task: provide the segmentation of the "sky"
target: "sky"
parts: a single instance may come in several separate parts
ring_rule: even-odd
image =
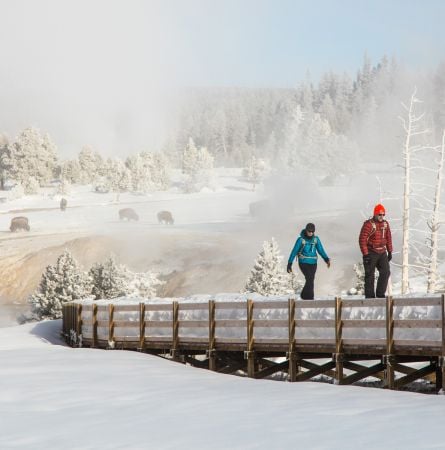
[[[103,153],[126,153],[158,146],[173,106],[178,102],[179,88],[194,86],[293,87],[309,75],[315,80],[326,70],[345,71],[353,77],[366,52],[374,63],[384,55],[395,56],[401,63],[416,69],[435,67],[445,53],[445,46],[440,21],[445,14],[445,4],[437,0],[422,1],[360,2],[353,1],[227,0],[112,1],[22,0],[14,1],[0,0],[2,23],[0,30],[0,131],[13,137],[26,126],[33,125],[51,133],[62,154],[78,153],[82,145],[89,144]]]

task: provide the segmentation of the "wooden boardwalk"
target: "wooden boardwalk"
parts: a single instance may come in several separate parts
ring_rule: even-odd
[[[423,379],[434,382],[437,392],[445,387],[445,320],[444,295],[425,298],[344,299],[305,301],[260,301],[218,302],[211,300],[206,303],[182,303],[96,304],[66,303],[63,307],[63,335],[70,345],[114,349],[132,349],[169,357],[175,360],[223,373],[243,372],[251,378],[264,378],[279,372],[285,372],[289,381],[306,381],[323,374],[338,384],[352,384],[369,377],[374,377],[385,388],[398,389],[416,380]],[[400,318],[399,309],[417,307],[436,312],[417,319]],[[370,308],[378,312],[371,320],[367,314],[360,314]],[[308,307],[312,314],[303,314]],[[414,369],[409,363],[418,363]]]

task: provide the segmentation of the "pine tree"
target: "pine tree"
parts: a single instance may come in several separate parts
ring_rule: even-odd
[[[124,296],[128,293],[128,285],[127,287],[128,277],[125,268],[116,264],[115,258],[110,257],[103,263],[97,263],[90,269],[89,274],[93,282],[92,293],[96,299],[106,299]]]
[[[55,265],[48,265],[42,276],[38,291],[31,296],[29,300],[32,306],[33,313],[40,319],[56,319],[62,317],[62,306],[64,303],[85,298],[91,295],[91,282],[89,277],[85,273],[81,271],[78,264],[69,251],[65,250],[63,254],[59,256]]]
[[[95,181],[98,175],[98,171],[97,158],[96,154],[93,152],[92,148],[88,146],[84,146],[79,153],[78,160],[80,168],[80,180],[82,184],[87,184],[91,183]]]
[[[157,278],[159,277],[153,272],[149,271],[142,273],[135,273],[131,271],[124,265],[118,265],[113,257],[109,257],[104,263],[97,263],[91,268],[89,273],[93,282],[92,293],[96,299],[106,299],[124,296],[133,297],[141,297],[148,298],[156,296],[156,292],[157,288],[165,283]]]
[[[23,184],[29,177],[34,177],[41,186],[49,182],[53,176],[57,163],[57,150],[55,145],[51,140],[48,134],[42,135],[37,128],[31,127],[23,130],[12,144],[8,146],[8,150],[3,158],[3,163],[9,168],[8,172],[8,176],[12,179]]]
[[[291,292],[289,275],[284,271],[283,264],[283,258],[280,253],[278,246],[274,238],[269,241],[264,241],[262,250],[255,261],[252,271],[246,282],[245,289],[245,293],[254,292],[263,295],[283,295]]]

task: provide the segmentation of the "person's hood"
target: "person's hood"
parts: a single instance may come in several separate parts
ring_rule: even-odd
[[[315,235],[314,233],[312,237],[308,237],[305,232],[307,230],[303,229],[302,228],[300,235],[301,238],[306,240],[307,241],[311,241],[315,236]]]

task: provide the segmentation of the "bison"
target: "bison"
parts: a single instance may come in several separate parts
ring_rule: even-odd
[[[61,211],[65,211],[67,207],[67,200],[64,198],[62,198],[60,202],[60,209]]]
[[[157,213],[158,224],[159,223],[160,224],[164,223],[163,224],[173,225],[174,224],[174,220],[170,211],[161,211]]]
[[[128,221],[133,220],[138,221],[139,219],[139,217],[135,211],[131,208],[127,208],[119,210],[119,219],[122,220],[127,219]]]
[[[29,222],[27,217],[13,217],[11,221],[10,230],[11,232],[15,232],[21,230],[30,231],[30,229]]]

